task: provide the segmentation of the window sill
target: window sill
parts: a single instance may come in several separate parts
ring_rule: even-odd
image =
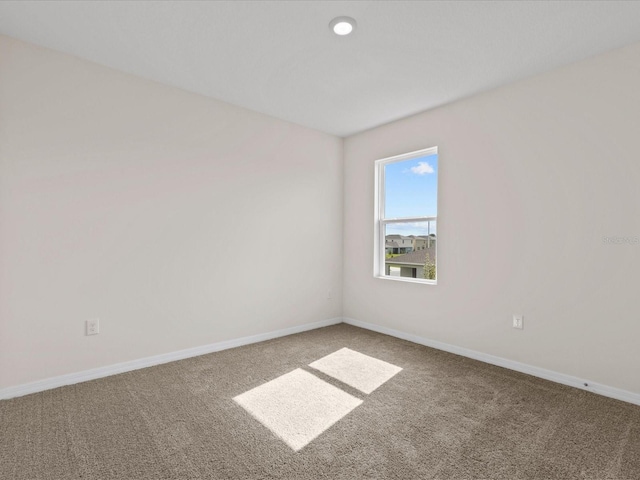
[[[429,285],[437,285],[437,280],[419,279],[408,277],[399,277],[383,275],[374,275],[374,278],[379,279],[387,280],[404,282],[409,283],[413,283]]]

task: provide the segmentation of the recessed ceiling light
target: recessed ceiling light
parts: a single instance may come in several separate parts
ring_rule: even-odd
[[[344,36],[352,33],[356,26],[356,22],[353,18],[345,16],[340,16],[342,17],[337,17],[332,20],[329,25],[332,31],[336,34],[340,36]]]

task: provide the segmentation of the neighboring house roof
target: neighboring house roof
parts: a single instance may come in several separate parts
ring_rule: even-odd
[[[435,260],[436,251],[434,246],[426,249],[414,251],[409,253],[397,256],[392,258],[386,259],[385,263],[392,264],[402,264],[421,265],[425,265],[426,255],[428,251],[432,260]]]
[[[392,241],[388,241],[385,243],[385,247],[388,248],[398,248],[399,246],[397,242]]]

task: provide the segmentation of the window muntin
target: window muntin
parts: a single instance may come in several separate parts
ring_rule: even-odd
[[[376,183],[374,277],[430,284],[436,284],[437,276],[437,257],[436,253],[437,235],[437,189],[438,155],[437,146],[415,152],[379,160],[375,163]]]

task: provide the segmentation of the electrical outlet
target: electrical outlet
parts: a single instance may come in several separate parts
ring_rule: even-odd
[[[524,327],[524,319],[523,315],[519,315],[515,314],[513,316],[513,328],[518,329],[523,329]]]
[[[86,321],[86,334],[87,336],[91,335],[95,335],[99,334],[99,319],[95,318],[97,319],[91,319]]]

